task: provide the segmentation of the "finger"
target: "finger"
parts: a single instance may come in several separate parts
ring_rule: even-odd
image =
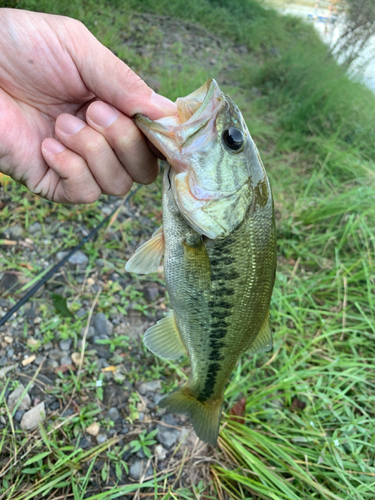
[[[132,186],[132,178],[123,167],[109,144],[103,135],[98,132],[76,117],[68,114],[62,114],[57,118],[55,131],[57,137],[63,144],[83,158],[86,162],[94,178],[104,194],[109,194],[119,196],[126,194]]]
[[[156,93],[122,61],[118,58],[108,49],[101,44],[82,24],[75,30],[70,31],[69,43],[74,42],[69,51],[71,56],[74,61],[87,88],[102,100],[111,104],[130,118],[137,113],[144,113],[152,119],[174,114],[178,111],[176,105],[166,98]],[[111,75],[107,80],[106,75]]]
[[[114,150],[117,157],[130,175],[134,181],[145,184],[151,183],[157,177],[159,169],[157,159],[148,147],[146,139],[132,120],[109,105],[100,101],[96,101],[91,104],[87,111],[87,121],[90,126],[102,134]]]
[[[44,197],[59,203],[91,203],[97,200],[101,196],[102,192],[84,159],[79,155],[65,147],[63,144],[52,138],[46,138],[42,144],[42,153],[45,160],[50,168],[43,177],[34,191]]]

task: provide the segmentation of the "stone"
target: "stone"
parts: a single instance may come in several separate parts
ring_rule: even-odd
[[[159,380],[152,380],[154,381],[145,382],[140,385],[139,390],[140,394],[143,395],[147,393],[148,392],[155,392],[159,390],[161,390],[161,381]]]
[[[109,351],[109,350],[104,347],[100,345],[94,344],[95,345],[90,345],[90,349],[92,348],[96,353],[98,357],[106,359],[109,359],[112,355]]]
[[[150,302],[154,302],[157,298],[159,294],[159,291],[157,287],[155,286],[148,286],[150,287],[146,287],[143,292],[144,294],[145,299]]]
[[[66,352],[63,351],[58,349],[53,349],[47,354],[49,354],[49,358],[54,360],[58,361],[66,355]]]
[[[9,229],[9,234],[10,238],[19,238],[23,235],[24,231],[23,227],[19,225],[15,225]]]
[[[159,444],[155,446],[154,452],[156,456],[159,460],[163,460],[166,458],[166,454],[167,452],[164,447],[160,444]]]
[[[84,450],[87,449],[92,446],[91,440],[84,436],[81,436],[77,442],[77,448],[80,448]]]
[[[98,444],[102,444],[108,440],[107,435],[103,433],[104,434],[98,434],[96,437],[96,439]]]
[[[61,349],[61,350],[65,351],[69,351],[71,347],[73,340],[70,338],[62,340],[61,340],[59,344]]]
[[[19,278],[19,274],[15,272],[9,271],[10,272],[5,272],[0,280],[0,295],[7,293],[15,293],[20,287],[22,283],[21,282]]]
[[[73,254],[68,260],[68,264],[70,269],[75,270],[78,268],[80,270],[84,270],[87,266],[89,260],[88,257],[81,251],[79,250]],[[58,252],[56,256],[57,260],[61,260],[67,256],[69,252],[67,251],[61,251],[63,252]]]
[[[18,423],[20,423],[25,412],[25,410],[17,410],[14,415],[14,420]]]
[[[96,422],[94,422],[86,428],[86,432],[91,435],[95,437],[96,436],[98,436],[100,428],[100,425]]]
[[[36,406],[25,413],[22,418],[20,425],[22,430],[27,431],[32,431],[38,428],[39,424],[44,421],[45,417],[45,405],[43,401]]]
[[[139,480],[144,474],[147,463],[147,460],[137,459],[130,467],[129,471],[129,475],[132,479],[137,480]],[[153,474],[153,470],[151,466],[149,466],[145,475],[147,476],[151,476]]]
[[[42,225],[38,222],[34,222],[36,223],[31,224],[28,229],[29,234],[32,235],[39,236],[42,232]]]
[[[13,410],[16,406],[20,399],[22,395],[25,391],[25,388],[21,383],[16,389],[12,391],[10,395],[8,397],[7,403],[10,411],[12,412]],[[26,392],[22,400],[18,406],[18,410],[28,410],[31,406],[31,399],[28,393]]]
[[[89,326],[88,329],[87,333],[86,338],[89,339],[95,336],[95,328],[93,326]],[[86,328],[87,327],[83,327],[80,333],[83,338]]]
[[[169,449],[176,443],[179,437],[180,432],[176,429],[167,428],[163,426],[158,426],[158,431],[157,438],[160,444],[161,443],[165,448]]]
[[[43,364],[43,366],[42,370],[48,371],[53,370],[59,366],[59,364],[56,360],[47,358]]]
[[[72,361],[71,356],[63,356],[65,357],[61,358],[60,362],[61,366],[64,365],[71,365],[72,363]]]
[[[107,413],[107,419],[111,420],[111,421],[115,422],[121,418],[121,416],[117,409],[114,407],[112,407]]]
[[[92,319],[91,323],[95,330],[95,334],[98,335],[106,335],[110,336],[112,334],[113,330],[113,326],[111,322],[107,319],[104,313],[99,313],[95,315],[94,315]]]
[[[34,364],[37,364],[35,365],[40,366],[44,360],[46,358],[43,356],[37,356],[35,360],[34,359]]]

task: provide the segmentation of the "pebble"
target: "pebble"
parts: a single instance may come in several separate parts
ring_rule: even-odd
[[[12,349],[7,349],[7,356],[9,359],[13,357],[14,353],[14,350]]]
[[[104,434],[98,434],[96,437],[97,442],[98,444],[102,444],[107,441],[107,435],[103,433]]]
[[[19,401],[22,395],[25,392],[25,388],[21,383],[17,388],[12,391],[8,398],[7,403],[10,411],[14,411],[13,410]],[[18,410],[28,410],[31,406],[31,399],[27,391],[22,400],[18,406]]]
[[[164,460],[166,457],[167,450],[160,444],[159,444],[155,446],[154,452],[158,459],[160,460]]]
[[[99,313],[95,315],[94,315],[92,319],[91,323],[95,330],[95,334],[98,335],[106,335],[110,336],[112,334],[113,330],[113,326],[111,322],[107,319],[104,313]]]
[[[84,270],[87,266],[89,260],[88,257],[81,251],[79,250],[73,254],[68,260],[68,262],[70,269],[75,270],[78,268],[80,270]],[[56,256],[57,260],[61,260],[70,252],[66,251],[61,251],[63,252],[58,252]]]
[[[34,364],[36,364],[37,366],[41,366],[40,365],[43,361],[46,358],[43,356],[37,356],[35,360],[34,359]]]
[[[45,415],[45,406],[44,402],[42,402],[36,406],[25,413],[22,418],[20,425],[22,430],[27,431],[32,431],[38,428],[39,423],[43,422]]]
[[[52,349],[48,354],[49,354],[49,358],[55,360],[60,361],[60,359],[66,355],[66,352],[65,352],[61,350],[56,349]]]
[[[71,347],[73,340],[74,339],[69,338],[67,339],[61,340],[59,344],[61,349],[64,351],[69,351]]]
[[[19,225],[15,225],[9,229],[9,234],[10,238],[18,238],[22,236],[24,232],[24,231],[23,227]]]
[[[70,355],[68,356],[64,356],[60,361],[61,365],[70,365],[72,364],[72,360]]]
[[[38,222],[34,222],[36,223],[31,224],[28,229],[29,234],[32,235],[38,236],[41,234],[42,230],[42,225]]]
[[[150,391],[150,392],[154,392],[160,390],[161,390],[161,381],[159,380],[155,380],[147,382],[141,384],[139,388],[139,391],[141,395],[143,395]]]
[[[71,358],[74,364],[78,367],[80,363],[81,357],[81,353],[75,352],[71,354]]]
[[[111,421],[115,422],[121,418],[121,416],[117,409],[114,406],[113,408],[109,408],[111,409],[107,412],[107,419],[111,420]]]
[[[94,422],[86,428],[86,432],[91,435],[94,436],[98,436],[100,428],[100,425],[96,422]]]
[[[47,370],[53,370],[59,366],[59,364],[56,360],[47,358],[44,363],[42,369]]]
[[[158,426],[158,431],[157,438],[160,444],[161,443],[165,448],[169,449],[175,444],[178,439],[180,433],[181,432],[176,429],[167,428],[163,426]]]
[[[77,448],[81,448],[84,450],[92,446],[91,440],[90,440],[86,437],[85,436],[81,436],[78,441],[77,444]]]
[[[4,336],[4,341],[9,344],[13,343],[13,337],[8,336]]]
[[[25,410],[17,410],[14,415],[14,418],[17,423],[20,423],[25,412]]]
[[[141,459],[137,459],[131,466],[129,470],[129,476],[135,480],[139,480],[144,474],[145,468],[147,464],[147,461]],[[151,475],[153,474],[153,470],[151,466],[150,465],[146,473],[146,477]]]
[[[95,328],[93,326],[89,326],[86,338],[88,339],[94,337],[95,335]],[[81,335],[83,338],[86,328],[87,327],[83,327],[81,330]]]
[[[155,286],[149,286],[151,287],[146,287],[143,292],[144,294],[144,296],[147,301],[154,302],[157,298],[159,294],[159,291],[157,287]]]

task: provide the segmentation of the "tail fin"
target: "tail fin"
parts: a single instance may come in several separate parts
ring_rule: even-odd
[[[195,431],[198,437],[205,442],[213,446],[216,445],[219,429],[222,405],[222,399],[208,402],[199,402],[189,387],[185,385],[176,389],[169,394],[163,397],[158,403],[160,407],[166,408],[170,411],[176,413],[185,413],[189,415]]]

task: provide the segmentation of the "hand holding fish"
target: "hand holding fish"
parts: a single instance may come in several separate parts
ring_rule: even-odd
[[[169,100],[153,92],[132,70],[105,47],[78,21],[64,17],[4,8],[0,10],[0,171],[22,183],[33,192],[52,201],[63,203],[91,203],[102,194],[122,195],[129,191],[133,181],[147,184],[154,180],[158,172],[157,160],[147,145],[146,140],[131,118],[139,112],[156,119],[176,113],[176,106]]]

